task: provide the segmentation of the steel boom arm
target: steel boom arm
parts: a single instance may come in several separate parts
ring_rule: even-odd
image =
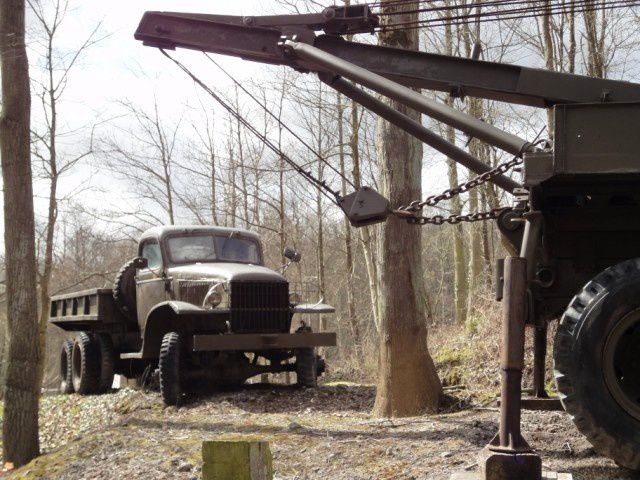
[[[594,78],[506,64],[481,61],[345,41],[337,35],[345,33],[361,33],[373,29],[377,20],[365,6],[363,11],[344,12],[344,19],[325,12],[315,15],[289,15],[262,17],[247,17],[158,12],[145,12],[134,37],[147,45],[170,49],[178,47],[236,56],[248,60],[289,66],[303,70],[318,71],[314,66],[287,56],[278,45],[281,35],[298,35],[300,40],[343,60],[407,86],[448,92],[458,95],[467,95],[538,107],[549,107],[557,104],[588,103],[606,101],[640,101],[640,85],[628,82]],[[332,34],[316,36],[314,32],[323,30]]]

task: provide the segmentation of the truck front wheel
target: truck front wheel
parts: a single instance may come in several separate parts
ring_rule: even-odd
[[[164,335],[161,346],[159,360],[159,369],[160,389],[163,400],[166,405],[179,405],[182,399],[183,390],[182,389],[182,365],[183,361],[182,348],[182,342],[179,334],[175,332],[170,332]]]
[[[84,395],[95,393],[97,389],[99,380],[99,348],[96,341],[87,333],[81,331],[76,338],[74,343],[71,357],[72,363],[72,381],[74,390],[79,394]]]
[[[72,377],[72,355],[74,343],[67,339],[62,346],[60,357],[60,375],[61,381],[59,390],[61,394],[70,394],[74,392]]]
[[[314,348],[301,348],[296,350],[296,366],[297,386],[304,387],[313,388],[317,386],[318,369],[317,358]]]
[[[590,281],[572,301],[563,316],[557,332],[554,350],[554,366],[557,386],[565,410],[570,413],[578,429],[583,433],[599,452],[610,457],[620,465],[630,469],[640,470],[640,367],[640,259],[623,262],[607,269]]]

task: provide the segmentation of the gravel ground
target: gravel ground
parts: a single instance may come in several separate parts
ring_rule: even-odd
[[[200,448],[202,440],[250,435],[271,441],[277,480],[323,479],[348,480],[381,479],[416,479],[446,480],[452,472],[477,470],[476,453],[490,440],[497,430],[497,410],[479,408],[438,415],[391,420],[375,419],[369,414],[375,395],[373,387],[348,385],[325,386],[316,390],[297,390],[290,387],[252,385],[241,391],[218,393],[207,398],[193,401],[179,409],[164,408],[157,394],[126,390],[102,396],[80,397],[76,395],[46,397],[42,403],[42,446],[46,454],[3,479],[165,479],[200,479]],[[573,426],[568,416],[560,412],[523,413],[524,436],[542,456],[545,469],[572,473],[576,480],[627,480],[640,478],[618,468],[609,460],[598,456]]]

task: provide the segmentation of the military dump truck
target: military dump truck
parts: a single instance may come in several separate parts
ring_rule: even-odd
[[[239,385],[249,378],[260,374],[294,371],[299,386],[314,387],[324,370],[325,361],[316,354],[316,346],[336,346],[336,333],[314,333],[304,322],[291,334],[292,318],[295,313],[317,314],[334,312],[333,307],[321,303],[301,304],[283,274],[289,265],[300,260],[300,254],[288,248],[284,254],[288,261],[281,274],[265,267],[262,244],[255,233],[239,229],[207,226],[188,227],[156,227],[145,232],[139,240],[138,256],[124,265],[117,275],[112,289],[94,289],[52,297],[50,304],[50,322],[66,331],[78,332],[74,341],[63,343],[60,358],[61,392],[88,394],[104,392],[111,388],[115,374],[142,380],[157,377],[164,402],[169,405],[179,404],[186,393],[223,385]]]

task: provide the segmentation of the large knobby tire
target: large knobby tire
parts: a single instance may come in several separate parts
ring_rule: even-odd
[[[301,348],[296,350],[296,367],[297,385],[301,387],[313,388],[317,386],[318,371],[317,358],[314,348]]]
[[[109,391],[113,385],[115,366],[115,353],[112,340],[110,336],[106,334],[96,334],[96,339],[99,349],[99,355],[100,359],[99,364],[99,379],[97,389],[97,393],[104,393]]]
[[[597,451],[613,459],[618,465],[640,471],[640,259],[634,259],[616,265],[605,270],[588,283],[573,299],[561,320],[555,340],[554,355],[554,367],[557,387],[565,410],[570,413],[577,427],[593,445]]]
[[[61,394],[69,394],[74,393],[74,390],[72,376],[72,362],[73,342],[69,340],[63,342],[60,355],[60,378],[61,380],[59,390]]]
[[[183,361],[182,342],[179,334],[175,332],[170,332],[164,335],[161,346],[159,360],[159,373],[160,389],[163,400],[166,405],[178,405],[182,402],[183,388],[183,380],[182,376],[183,368]]]
[[[135,321],[137,313],[136,290],[135,275],[136,277],[136,269],[134,265],[134,259],[133,259],[124,264],[116,276],[112,291],[113,298],[115,303],[124,316]]]
[[[73,346],[72,357],[72,381],[75,392],[82,395],[92,394],[97,391],[99,380],[99,347],[96,341],[88,333],[82,332],[77,335]]]

